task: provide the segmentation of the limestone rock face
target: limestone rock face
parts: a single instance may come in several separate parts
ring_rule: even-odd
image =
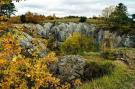
[[[47,47],[47,42],[46,39],[42,39],[43,38],[35,37],[36,35],[35,33],[36,31],[33,30],[36,30],[37,29],[36,26],[33,25],[33,24],[28,25],[28,24],[24,24],[24,25],[16,25],[13,30],[14,31],[14,34],[15,36],[19,41],[21,46],[22,46],[22,52],[24,55],[26,55],[26,56],[39,56],[39,57],[42,57],[47,54],[47,48],[46,47]],[[24,28],[24,25],[27,26],[27,29],[26,28]],[[25,31],[25,29],[28,31]],[[32,29],[34,32],[32,32]],[[39,27],[37,26],[37,27]],[[39,25],[40,26],[40,25]],[[38,31],[37,32],[38,32]]]
[[[127,47],[130,47],[135,48],[135,33],[134,35],[132,34],[125,34],[127,35],[123,35],[123,37],[122,44]]]
[[[43,25],[37,24],[24,24],[24,27],[28,29],[26,30],[32,30],[30,31],[34,33],[32,34],[36,34],[45,38],[49,38],[54,37],[57,42],[62,42],[64,41],[71,35],[75,32],[78,32],[94,38],[96,44],[100,44],[104,42],[105,40],[109,40],[109,44],[112,48],[121,47],[135,47],[135,34],[125,34],[121,35],[117,32],[113,32],[107,31],[100,29],[96,28],[96,26],[87,24],[85,23],[74,23],[70,22],[68,23],[61,23],[57,24],[49,23],[44,23]],[[106,43],[108,43],[107,41]]]
[[[43,23],[42,25],[38,24],[22,24],[20,27],[19,25],[15,26],[17,35],[20,40],[20,44],[24,49],[25,47],[25,54],[33,54],[33,51],[36,50],[39,52],[35,52],[41,56],[44,56],[47,52],[46,53],[45,43],[41,40],[47,39],[54,38],[55,40],[54,46],[61,46],[59,45],[63,42],[70,36],[75,32],[80,32],[78,33],[84,34],[93,38],[96,45],[102,45],[104,49],[107,46],[111,48],[126,47],[131,48],[135,48],[135,34],[125,34],[121,35],[117,32],[112,32],[96,28],[96,26],[87,24],[85,23],[74,23],[70,22],[68,23],[61,23],[57,24],[51,23]],[[40,38],[42,39],[37,39]],[[35,43],[36,40],[36,45]]]
[[[55,71],[59,78],[64,81],[69,81],[74,79],[79,78],[83,75],[85,63],[85,59],[79,56],[75,55],[67,55],[69,56],[64,56],[59,58],[57,64],[56,62],[56,67]]]
[[[131,48],[135,48],[135,34],[125,34],[121,35],[117,32],[113,32],[100,30],[99,31],[96,37],[96,38],[98,42],[98,43],[102,43],[109,44],[111,48],[126,47]]]

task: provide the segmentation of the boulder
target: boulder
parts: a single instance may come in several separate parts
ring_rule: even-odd
[[[80,56],[76,55],[67,55],[69,56],[64,56],[59,58],[57,63],[56,64],[55,69],[53,71],[56,71],[53,73],[56,73],[54,74],[58,76],[58,79],[59,77],[62,81],[66,82],[64,81],[69,81],[73,80],[77,78],[79,78],[83,75],[85,63],[85,59]]]

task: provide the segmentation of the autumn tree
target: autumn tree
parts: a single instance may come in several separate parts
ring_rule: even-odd
[[[23,23],[35,23],[36,24],[41,22],[45,20],[47,18],[43,15],[41,15],[37,13],[33,13],[29,11],[30,12],[25,13],[25,14],[20,16],[20,21]]]

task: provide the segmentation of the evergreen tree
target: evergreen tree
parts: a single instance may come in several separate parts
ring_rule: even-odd
[[[10,2],[10,3],[1,4],[0,7],[0,16],[5,16],[9,17],[14,14],[15,10],[16,12],[15,7],[14,3]]]
[[[132,14],[132,19],[135,19],[135,14]]]
[[[119,26],[124,24],[128,24],[128,20],[129,20],[127,13],[127,8],[124,4],[120,3],[115,7],[115,8],[114,12],[110,15],[109,19],[111,23],[115,26]]]
[[[86,22],[87,18],[88,17],[80,17],[79,23],[80,22]]]

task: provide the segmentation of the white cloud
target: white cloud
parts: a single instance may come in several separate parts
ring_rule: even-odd
[[[15,2],[16,7],[18,11],[16,14],[18,15],[23,14],[29,11],[40,13],[40,14],[51,15],[54,13],[58,16],[76,15],[81,16],[87,16],[100,15],[103,9],[108,6],[111,5],[116,5],[121,2],[125,4],[126,5],[127,5],[129,12],[130,13],[135,13],[135,1],[133,0],[127,0],[129,1],[125,0],[25,0],[27,1],[22,1],[18,3]]]

